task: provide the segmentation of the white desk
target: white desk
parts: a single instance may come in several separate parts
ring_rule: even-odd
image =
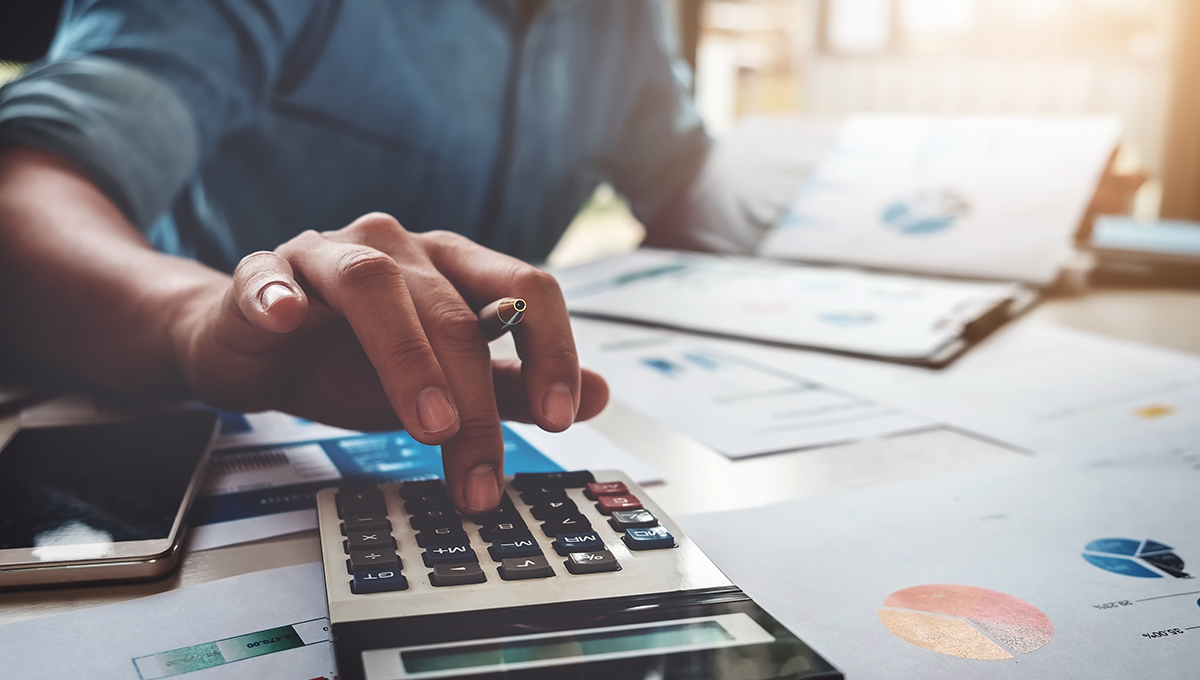
[[[616,402],[594,422],[597,428],[618,444],[657,467],[668,482],[647,489],[657,502],[672,515],[761,504],[986,464],[1020,455],[1004,447],[949,430],[915,433],[884,439],[733,461],[695,441],[667,429]],[[319,548],[315,532],[185,555],[180,572],[157,583],[32,592],[0,593],[0,623],[133,598],[237,574],[319,560]],[[1105,290],[1045,301],[1029,317],[1049,319],[1071,327],[1200,354],[1200,290]],[[749,141],[767,150],[764,154],[780,173],[752,184],[762,195],[754,199],[766,215],[773,200],[777,206],[791,193],[783,174],[802,172],[809,166],[788,157],[785,128]],[[731,156],[745,160],[747,149],[734,149]]]

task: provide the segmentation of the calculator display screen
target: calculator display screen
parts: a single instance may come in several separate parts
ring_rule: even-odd
[[[204,411],[163,412],[129,422],[22,428],[0,451],[0,549],[32,549],[39,562],[106,556],[81,554],[70,546],[102,546],[131,541],[169,538],[180,512],[193,476],[212,439],[216,416]]]
[[[621,655],[639,651],[700,647],[728,642],[735,638],[718,621],[702,620],[694,622],[676,622],[630,629],[602,630],[591,632],[581,631],[544,637],[516,639],[437,649],[408,650],[400,653],[405,671],[412,674],[496,666],[522,665],[543,661],[604,655]]]

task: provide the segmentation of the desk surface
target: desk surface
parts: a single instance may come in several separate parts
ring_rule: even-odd
[[[861,486],[983,465],[1021,455],[998,445],[951,430],[936,430],[867,441],[734,461],[681,434],[672,431],[621,404],[613,403],[593,424],[611,440],[661,470],[667,482],[646,488],[655,501],[673,515],[739,507],[805,497]],[[320,560],[317,532],[313,531],[253,543],[187,554],[179,571],[170,578],[153,583],[0,594],[0,623],[126,600],[242,573]],[[1111,290],[1046,301],[1029,317],[1053,320],[1065,326],[1200,354],[1200,291],[1164,290]]]
[[[1021,455],[999,445],[948,429],[920,432],[882,439],[734,461],[693,440],[666,428],[617,402],[592,422],[608,438],[661,470],[667,482],[646,489],[658,504],[674,516],[697,511],[734,508],[805,497],[856,487],[982,465]],[[0,623],[121,601],[233,575],[320,560],[316,531],[253,543],[185,555],[180,571],[167,580],[144,584],[0,594]],[[1065,326],[1193,353],[1200,356],[1200,290],[1134,290],[1112,289],[1046,300],[1029,315],[1029,319],[1051,320]],[[779,177],[752,184],[768,194],[758,197],[761,206],[786,199],[795,181]],[[781,167],[800,167],[786,156],[775,130],[748,145],[770,150],[769,159]]]

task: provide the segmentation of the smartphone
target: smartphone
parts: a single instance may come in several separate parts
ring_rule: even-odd
[[[118,580],[146,580],[167,575],[179,564],[186,513],[203,480],[202,475],[220,425],[216,413],[196,409],[91,419],[84,422],[19,425],[0,438],[0,588],[59,585]]]

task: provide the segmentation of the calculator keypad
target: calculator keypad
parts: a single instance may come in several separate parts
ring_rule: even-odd
[[[367,594],[405,590],[412,575],[401,573],[405,566],[398,553],[401,547],[418,545],[429,585],[441,588],[500,581],[516,581],[620,571],[621,563],[605,543],[619,537],[631,552],[675,548],[675,538],[621,481],[596,481],[591,472],[516,474],[511,485],[519,494],[503,494],[500,505],[489,513],[467,517],[459,515],[440,480],[425,480],[387,486],[388,497],[379,488],[367,486],[342,487],[335,496],[352,594]],[[595,505],[582,507],[571,495],[581,493]],[[472,544],[475,539],[488,544],[485,557]],[[563,558],[556,569],[550,557]],[[388,505],[404,511],[389,514]],[[528,524],[529,515],[541,524]],[[524,505],[528,515],[519,509],[518,502]]]

